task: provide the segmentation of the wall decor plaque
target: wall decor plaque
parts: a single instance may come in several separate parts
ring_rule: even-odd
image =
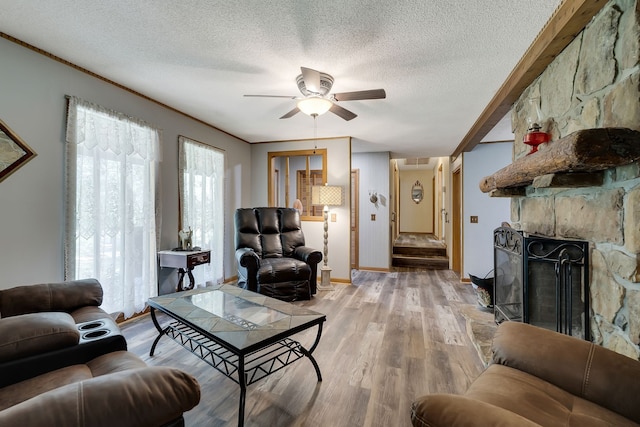
[[[0,182],[37,155],[28,145],[0,119]]]

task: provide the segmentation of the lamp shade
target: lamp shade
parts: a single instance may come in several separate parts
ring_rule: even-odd
[[[342,200],[343,192],[341,186],[330,186],[327,185],[323,186],[312,186],[312,205],[338,206],[342,205]]]
[[[321,115],[327,112],[331,108],[333,104],[330,100],[320,97],[310,97],[298,101],[297,106],[299,110],[306,114],[310,116]]]

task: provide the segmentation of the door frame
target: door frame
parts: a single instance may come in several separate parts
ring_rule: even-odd
[[[452,173],[452,189],[451,193],[452,201],[452,239],[451,237],[452,270],[458,273],[461,278],[462,276],[463,255],[462,248],[462,167],[457,167]]]
[[[351,269],[359,269],[359,183],[360,179],[359,177],[360,173],[359,169],[352,169],[351,172],[351,222],[350,226],[351,238]]]

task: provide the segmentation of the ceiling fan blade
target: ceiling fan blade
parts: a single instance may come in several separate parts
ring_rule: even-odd
[[[280,118],[280,119],[284,119],[289,118],[293,116],[299,112],[300,111],[298,107],[296,107],[281,117]]]
[[[347,121],[351,120],[357,117],[358,116],[354,113],[342,107],[341,107],[334,103],[330,109],[331,112],[337,115],[343,119]]]
[[[302,74],[306,90],[315,94],[319,94],[321,85],[320,80],[320,72],[309,68],[301,67]]]
[[[281,98],[294,99],[298,98],[296,96],[278,95],[261,95],[249,94],[245,94],[244,97],[257,97],[276,98]]]
[[[333,98],[337,101],[365,100],[372,99],[382,99],[386,98],[386,93],[384,89],[373,89],[371,90],[367,90],[350,92],[346,92],[333,94]]]

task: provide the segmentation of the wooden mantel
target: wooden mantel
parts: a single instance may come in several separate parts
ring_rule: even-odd
[[[480,187],[482,192],[487,193],[496,190],[503,190],[503,195],[519,195],[518,189],[532,184],[535,178],[550,174],[595,172],[631,163],[640,160],[640,132],[625,128],[597,128],[577,131],[559,140],[550,142],[547,146],[533,154],[525,156],[516,160],[510,165],[481,180]]]

